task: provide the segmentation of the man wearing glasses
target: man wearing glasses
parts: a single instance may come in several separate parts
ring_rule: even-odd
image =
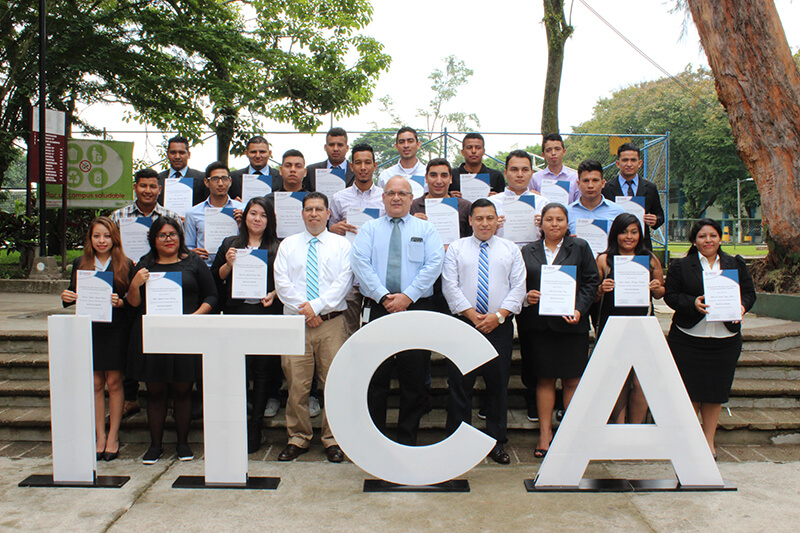
[[[386,215],[366,223],[360,229],[353,244],[352,267],[365,299],[364,321],[369,322],[390,314],[407,310],[431,310],[430,300],[434,283],[441,273],[445,248],[433,224],[409,214],[412,200],[411,184],[402,176],[395,176],[387,181],[383,194]],[[382,363],[376,371],[368,390],[368,403],[371,416],[377,428],[386,435],[386,408],[392,369],[396,367],[400,390],[400,403],[396,442],[406,445],[416,445],[420,419],[424,413],[426,393],[425,380],[430,358],[430,350],[408,350],[396,354]]]
[[[206,250],[205,245],[205,209],[209,207],[217,208],[230,207],[235,208],[235,217],[238,223],[241,217],[242,204],[230,198],[228,192],[232,182],[227,164],[217,161],[207,167],[205,175],[205,185],[210,193],[208,198],[194,206],[186,212],[184,223],[186,246],[204,260],[209,267],[213,262],[217,250]]]

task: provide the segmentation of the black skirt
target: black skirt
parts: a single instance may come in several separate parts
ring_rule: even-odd
[[[118,319],[115,316],[115,320],[109,323],[93,322],[92,327],[93,357],[93,371],[116,371],[125,372],[127,364],[127,357],[130,332],[130,322],[126,319]],[[124,310],[113,310],[123,315]]]
[[[589,333],[563,333],[548,329],[544,331],[531,331],[529,344],[534,360],[536,376],[546,378],[563,378],[568,379],[581,378],[589,359]]]
[[[697,337],[689,335],[679,329],[673,323],[667,338],[669,346],[690,398],[692,402],[721,404],[728,401],[737,364],[742,348],[742,338],[740,333],[730,337],[719,338]]]

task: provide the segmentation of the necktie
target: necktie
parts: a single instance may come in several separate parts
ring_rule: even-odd
[[[489,273],[488,248],[488,242],[482,242],[480,246],[481,249],[479,257],[478,287],[476,309],[481,314],[486,314],[488,311]]]
[[[626,182],[628,188],[627,195],[627,196],[631,197],[635,196],[633,188],[633,184],[632,180]]]
[[[319,297],[318,272],[318,267],[316,245],[319,239],[314,236],[310,241],[307,256],[306,276],[307,296],[308,301],[311,301]]]
[[[263,175],[261,171],[262,170],[255,170],[255,175]]]
[[[333,166],[332,169],[341,169],[341,166],[337,165],[335,166]]]
[[[386,276],[386,288],[391,293],[399,293],[401,290],[401,266],[402,256],[401,241],[402,241],[399,223],[402,219],[400,218],[392,218],[390,222],[394,225],[390,239]]]

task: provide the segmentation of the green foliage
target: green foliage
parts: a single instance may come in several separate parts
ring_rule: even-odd
[[[32,250],[35,246],[37,239],[38,226],[36,212],[31,216],[26,216],[24,203],[16,200],[13,213],[0,211],[0,248],[4,249],[7,255],[13,252],[23,253]]]
[[[574,129],[576,133],[641,134],[659,135],[670,132],[670,197],[674,199],[679,188],[683,201],[681,217],[699,218],[708,207],[718,202],[728,214],[736,215],[736,191],[737,179],[744,180],[750,177],[737,153],[726,113],[717,98],[711,73],[703,68],[694,71],[689,67],[677,76],[677,81],[666,78],[634,85],[615,92],[612,97],[602,99],[596,104],[592,118]],[[607,137],[573,137],[568,140],[565,163],[573,167],[585,157],[597,158],[597,154],[605,153],[604,165],[612,162],[615,158],[609,154]],[[743,211],[752,212],[761,202],[754,183],[741,181]]]

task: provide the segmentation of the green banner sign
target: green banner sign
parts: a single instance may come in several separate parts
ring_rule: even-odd
[[[67,146],[67,208],[117,208],[133,202],[132,177],[133,143],[128,142],[93,140],[81,140],[69,139]],[[62,187],[58,185],[47,185],[47,207],[60,207]]]

